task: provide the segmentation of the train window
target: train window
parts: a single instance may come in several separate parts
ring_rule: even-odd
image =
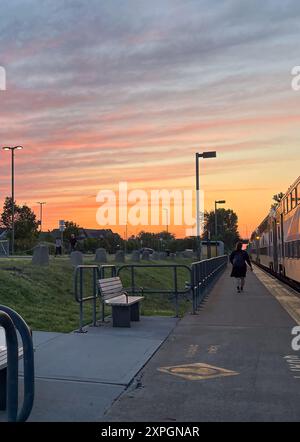
[[[297,205],[299,205],[300,203],[300,182],[297,187]]]
[[[291,196],[291,209],[294,209],[297,205],[297,195],[296,188],[292,191]]]

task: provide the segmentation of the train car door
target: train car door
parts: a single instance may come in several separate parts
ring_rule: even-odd
[[[277,229],[277,225],[276,218],[272,220],[273,239],[273,254],[274,270],[277,274],[278,270],[278,240]]]

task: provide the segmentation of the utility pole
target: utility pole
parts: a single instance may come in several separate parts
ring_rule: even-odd
[[[43,210],[43,206],[44,204],[45,206],[46,202],[38,202],[36,203],[40,205],[40,232],[42,232],[42,226]]]
[[[201,248],[200,227],[200,186],[199,165],[199,158],[207,159],[212,158],[216,158],[217,154],[214,150],[210,152],[197,153],[195,154],[196,160],[196,201],[197,205],[196,210],[197,235],[197,251],[198,259],[200,262],[201,258]]]
[[[14,169],[14,165],[15,151],[18,150],[23,150],[23,146],[6,146],[2,148],[5,151],[11,151],[11,175],[12,185],[11,183],[12,189],[12,229],[11,248],[11,252],[13,256],[14,254],[15,232],[15,203],[14,199],[15,195],[14,184],[14,174],[15,176]]]
[[[218,200],[220,201],[215,201],[215,232],[216,250],[216,258],[218,255],[218,242],[217,238],[218,234],[218,226],[217,209],[217,204],[226,204],[226,201],[224,200]]]

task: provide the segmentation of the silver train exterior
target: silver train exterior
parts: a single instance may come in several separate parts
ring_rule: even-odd
[[[269,214],[258,227],[251,237],[250,246],[250,253],[253,261],[267,268],[276,274],[283,276],[300,284],[300,176],[293,185],[289,189],[282,200],[277,209],[272,210]]]

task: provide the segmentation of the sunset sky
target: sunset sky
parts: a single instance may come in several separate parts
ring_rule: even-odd
[[[47,201],[44,211],[44,229],[56,228],[59,219],[72,220],[85,227],[97,228],[96,213],[99,206],[95,199],[100,189],[117,189],[119,181],[127,181],[130,189],[190,189],[195,187],[195,151],[217,150],[218,159],[201,161],[201,186],[205,193],[205,210],[213,210],[215,199],[226,199],[226,206],[236,211],[239,217],[241,235],[247,236],[267,214],[274,194],[286,190],[300,174],[300,91],[294,91],[291,86],[293,66],[300,65],[300,1],[182,0],[63,0],[11,0],[1,2],[0,41],[0,65],[6,69],[7,91],[0,91],[0,144],[5,145],[23,144],[24,150],[16,153],[16,199],[19,204],[26,203],[38,213],[37,201]],[[10,192],[10,154],[0,151],[0,204]],[[184,228],[170,227],[179,236],[184,235]],[[129,235],[143,229],[129,227]],[[112,226],[114,230],[124,233],[124,228]]]

